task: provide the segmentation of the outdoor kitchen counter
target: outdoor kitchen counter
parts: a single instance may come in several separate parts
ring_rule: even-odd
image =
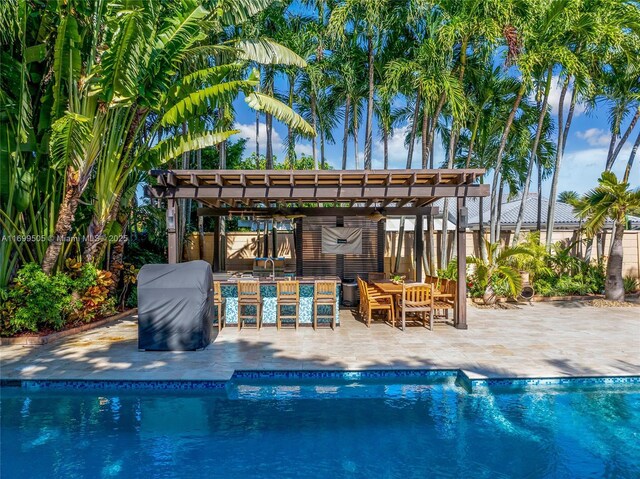
[[[262,325],[276,325],[276,282],[290,280],[286,278],[278,278],[274,280],[270,278],[242,278],[234,277],[220,280],[222,296],[226,299],[225,311],[227,325],[236,325],[238,316],[237,282],[255,280],[259,281],[263,307]],[[328,276],[308,276],[295,278],[299,283],[300,295],[298,318],[301,325],[311,325],[313,321],[314,282],[319,280],[336,282],[336,304],[334,310],[336,324],[339,324],[339,310],[341,282],[338,277]],[[320,314],[329,312],[330,308],[326,306],[320,306]],[[282,314],[289,313],[291,306],[282,306]],[[321,323],[327,323],[325,318]]]

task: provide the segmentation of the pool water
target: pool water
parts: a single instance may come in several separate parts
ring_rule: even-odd
[[[539,478],[640,478],[640,385],[572,388],[537,387],[469,392],[455,385],[452,377],[436,381],[382,380],[353,381],[325,380],[245,380],[228,385],[226,389],[190,391],[94,389],[90,390],[2,388],[0,401],[2,422],[0,476],[4,478],[313,478]]]

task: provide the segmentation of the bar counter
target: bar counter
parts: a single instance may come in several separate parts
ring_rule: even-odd
[[[281,281],[288,281],[294,278],[278,277],[274,280],[270,278],[240,277],[225,277],[221,275],[214,275],[214,281],[220,281],[222,295],[225,300],[226,325],[237,325],[238,312],[237,281],[259,281],[263,307],[262,312],[262,325],[276,325],[276,282]],[[300,325],[310,326],[313,322],[313,305],[315,280],[336,281],[336,305],[335,310],[336,322],[339,326],[339,311],[341,284],[339,277],[329,276],[306,276],[293,279],[299,282],[300,297],[298,317]],[[291,312],[290,306],[282,306],[282,314]],[[325,326],[328,320],[319,320],[320,325]],[[319,312],[323,313],[331,311],[329,307],[324,312],[321,305]]]

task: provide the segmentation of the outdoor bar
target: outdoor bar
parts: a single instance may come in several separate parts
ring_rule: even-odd
[[[465,198],[489,196],[489,186],[478,183],[485,171],[481,169],[436,169],[432,170],[261,170],[152,170],[150,174],[157,183],[146,188],[146,196],[167,202],[168,263],[178,263],[182,257],[177,224],[180,200],[199,201],[198,215],[214,217],[212,266],[215,280],[220,282],[220,295],[223,299],[226,325],[242,323],[241,310],[261,317],[262,324],[275,324],[278,320],[277,307],[279,282],[295,281],[299,284],[296,313],[296,325],[313,324],[314,312],[337,325],[342,281],[354,281],[361,276],[371,277],[384,271],[385,221],[392,217],[414,217],[415,231],[422,231],[440,211],[432,204],[441,197],[454,205],[458,279],[456,284],[453,326],[466,330],[466,250],[465,233],[467,217]],[[238,271],[228,267],[223,238],[225,220],[236,217],[264,223],[264,247],[260,248],[262,255],[253,258],[253,268]],[[278,256],[279,235],[275,226],[277,222],[290,224],[296,264],[289,264]],[[424,234],[415,234],[413,248],[415,261],[413,282],[425,281],[423,264],[424,248]],[[333,309],[324,304],[315,310],[320,301],[315,291],[322,282],[334,282]],[[242,310],[240,283],[256,282],[258,287],[252,292],[261,298],[259,307],[248,302]],[[448,221],[446,213],[442,221]]]

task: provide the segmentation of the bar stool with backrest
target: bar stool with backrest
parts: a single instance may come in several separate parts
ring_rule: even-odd
[[[213,301],[215,311],[216,323],[218,327],[219,333],[225,325],[226,315],[226,300],[221,294],[221,286],[219,281],[213,281],[214,292]]]
[[[242,328],[245,319],[255,318],[256,323],[256,327],[259,331],[261,325],[262,309],[262,303],[260,291],[260,283],[257,281],[238,281],[237,285],[238,291],[238,329]],[[256,314],[246,314],[243,312],[243,308],[247,308],[250,307],[255,307]]]
[[[432,285],[423,283],[410,285],[403,284],[401,303],[402,330],[405,331],[406,317],[406,313],[418,313],[422,318],[422,323],[426,328],[426,313],[429,313],[430,330],[433,330],[434,299],[432,291]]]
[[[330,319],[331,328],[335,330],[336,322],[336,291],[337,283],[334,281],[325,281],[317,280],[314,285],[313,323],[314,331],[317,327],[319,318],[324,319]],[[320,314],[318,310],[320,306],[331,307],[331,315],[327,314]]]
[[[282,325],[281,319],[293,319],[296,330],[298,327],[299,321],[298,317],[299,311],[299,281],[288,281],[279,281],[276,283],[277,287],[277,304],[276,319],[277,329],[280,329]],[[281,310],[282,306],[293,306],[296,312],[292,315],[283,315]]]

